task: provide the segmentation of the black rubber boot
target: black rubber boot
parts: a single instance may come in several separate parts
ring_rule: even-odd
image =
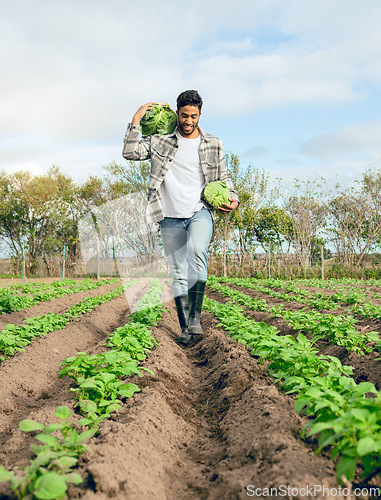
[[[188,291],[189,305],[189,313],[188,332],[192,335],[199,339],[203,335],[203,331],[200,322],[200,318],[202,307],[205,289],[206,281],[197,281]]]
[[[175,340],[180,343],[187,344],[193,341],[193,336],[188,333],[189,304],[187,295],[183,295],[175,297],[175,303],[179,322],[182,332],[181,336],[177,337]]]

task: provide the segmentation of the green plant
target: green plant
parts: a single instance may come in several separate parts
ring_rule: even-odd
[[[97,288],[106,284],[116,283],[118,280],[114,278],[106,280],[94,281],[89,279],[78,282],[68,279],[54,282],[50,284],[42,283],[22,284],[12,285],[7,288],[0,289],[0,314],[12,312],[31,307],[41,302],[52,300],[56,298],[80,292]],[[23,295],[15,295],[14,290],[20,290]]]
[[[23,348],[31,342],[35,338],[63,328],[81,314],[91,311],[99,305],[113,299],[121,294],[127,286],[132,286],[134,282],[129,282],[103,295],[87,298],[72,306],[64,314],[56,314],[49,313],[43,316],[30,318],[23,324],[19,325],[8,324],[0,333],[0,361],[6,359],[6,357],[14,355],[16,351],[23,351]]]
[[[177,114],[170,108],[168,104],[162,104],[154,103],[152,107],[147,110],[140,122],[140,126],[143,138],[154,134],[162,135],[165,134],[169,134],[173,132],[177,123]]]
[[[137,360],[132,358],[128,352],[117,350],[111,350],[106,352],[93,355],[89,355],[86,353],[79,353],[75,356],[70,357],[63,361],[59,366],[65,366],[59,373],[59,377],[67,376],[77,382],[81,378],[88,378],[100,373],[110,373],[120,378],[130,377],[133,373],[141,376],[141,370],[149,370],[144,367],[138,368]]]
[[[121,380],[135,373],[141,376],[141,370],[152,371],[144,367],[138,367],[137,360],[146,357],[148,350],[158,343],[147,329],[159,320],[163,310],[162,306],[156,305],[151,308],[147,308],[131,315],[129,323],[115,331],[113,337],[124,341],[120,345],[121,350],[115,348],[107,352],[91,356],[85,353],[80,353],[65,360],[59,376],[69,376],[78,386],[70,389],[78,394],[75,408],[83,415],[78,425],[90,427],[87,431],[79,433],[69,419],[73,413],[65,407],[58,408],[56,416],[60,419],[60,423],[47,426],[27,419],[20,423],[20,429],[27,431],[43,431],[36,437],[42,444],[30,446],[37,456],[24,471],[24,476],[0,467],[0,482],[8,482],[18,498],[61,499],[66,497],[67,484],[71,482],[76,484],[82,481],[81,477],[73,472],[79,455],[87,448],[82,443],[97,433],[100,424],[105,418],[109,418],[114,411],[121,408],[121,398],[128,398],[140,390],[135,384]],[[157,303],[162,288],[157,280],[153,280],[147,293],[149,300],[142,299],[141,304]]]
[[[66,407],[59,407],[55,415],[60,422],[45,426],[44,424],[30,420],[24,420],[19,423],[20,429],[26,432],[42,431],[37,434],[36,439],[42,444],[32,444],[31,449],[36,455],[27,467],[16,471],[6,471],[4,467],[0,467],[0,482],[9,482],[18,499],[26,499],[30,494],[34,498],[47,500],[62,499],[66,498],[67,483],[79,484],[82,480],[81,476],[73,471],[79,457],[87,448],[84,442],[96,434],[94,430],[89,430],[79,433],[69,419],[73,413]]]
[[[203,191],[202,197],[207,203],[215,208],[221,207],[223,203],[229,204],[230,191],[227,187],[225,182],[221,181],[215,181],[207,184]]]
[[[351,316],[344,316],[340,315],[336,316],[326,314],[322,314],[317,311],[308,311],[304,309],[299,311],[289,311],[284,309],[283,305],[273,306],[270,311],[266,302],[262,299],[259,300],[225,286],[219,284],[218,282],[223,280],[211,278],[208,282],[208,286],[212,289],[230,298],[237,303],[248,307],[253,310],[258,310],[268,312],[274,317],[280,317],[294,329],[298,331],[309,332],[313,335],[313,342],[323,338],[329,339],[336,344],[345,347],[349,350],[354,352],[361,353],[371,352],[380,345],[380,340],[377,332],[371,332],[365,333],[357,332],[353,326],[357,320]],[[242,285],[247,281],[234,278],[233,282]]]
[[[277,330],[245,318],[242,308],[231,302],[223,304],[205,297],[203,306],[221,321],[218,325],[228,330],[229,334],[238,341],[244,343],[254,356],[270,361],[267,368],[270,374],[287,393],[296,395],[295,410],[308,416],[310,420],[303,431],[303,437],[309,428],[309,435],[319,434],[319,445],[317,453],[327,447],[332,446],[332,458],[339,458],[336,468],[338,480],[344,475],[349,480],[353,478],[358,462],[361,461],[364,481],[381,472],[381,395],[370,382],[364,382],[357,385],[351,377],[354,368],[342,365],[338,359],[330,356],[318,356],[312,342],[300,333],[296,339],[291,336],[279,336]]]

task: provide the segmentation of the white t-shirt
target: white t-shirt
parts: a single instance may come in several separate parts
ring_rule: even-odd
[[[164,217],[185,218],[191,217],[193,213],[201,209],[204,205],[200,199],[201,192],[205,185],[205,177],[202,171],[199,155],[199,148],[201,140],[201,135],[194,139],[185,138],[177,131],[178,143],[178,149],[170,167],[160,187],[163,206],[163,211]]]

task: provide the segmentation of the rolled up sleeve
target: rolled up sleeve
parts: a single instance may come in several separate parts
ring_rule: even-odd
[[[129,123],[124,138],[124,144],[122,154],[123,157],[128,160],[146,160],[150,158],[151,154],[150,137],[148,137],[139,141],[139,135],[140,129],[139,124]]]

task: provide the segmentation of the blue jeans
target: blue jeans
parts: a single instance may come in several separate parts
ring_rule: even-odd
[[[175,218],[165,217],[160,223],[161,232],[165,253],[173,282],[172,284],[174,297],[188,294],[188,289],[193,286],[196,281],[206,281],[207,277],[207,254],[208,248],[213,232],[213,220],[210,212],[207,208],[203,208],[196,212],[189,218]]]

